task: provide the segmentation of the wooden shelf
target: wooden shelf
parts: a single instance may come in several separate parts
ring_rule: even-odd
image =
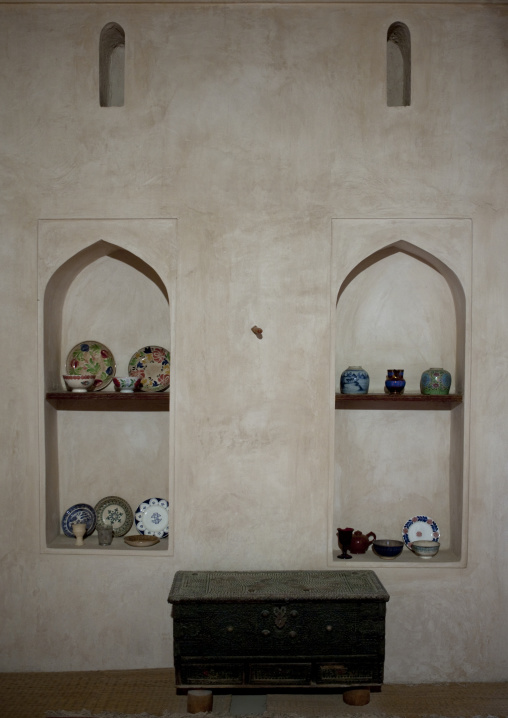
[[[73,392],[48,392],[45,399],[54,407],[59,410],[88,411],[133,411],[137,412],[148,411],[169,411],[169,399],[170,395],[168,391],[159,393],[139,392],[130,393],[96,392],[79,393]]]
[[[451,410],[462,404],[462,395],[458,394],[440,395],[424,395],[417,393],[405,393],[401,395],[387,394],[345,394],[335,393],[335,409],[350,410],[444,410]]]

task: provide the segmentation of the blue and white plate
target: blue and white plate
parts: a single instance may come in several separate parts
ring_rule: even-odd
[[[406,546],[410,549],[413,541],[420,540],[439,541],[440,535],[439,528],[434,520],[424,515],[417,515],[409,519],[403,526],[402,537]]]
[[[139,505],[135,512],[135,523],[136,529],[140,534],[145,535],[155,536],[159,538],[166,538],[169,533],[169,505],[167,500],[153,497],[146,500]]]
[[[72,529],[72,523],[85,523],[86,527],[85,538],[92,534],[96,527],[96,514],[94,509],[91,505],[84,503],[79,503],[66,510],[62,518],[61,526],[65,535],[71,538],[75,538]]]

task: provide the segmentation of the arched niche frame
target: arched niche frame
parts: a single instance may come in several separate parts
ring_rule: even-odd
[[[428,515],[441,518],[442,548],[435,560],[421,561],[406,549],[400,558],[389,564],[393,568],[464,568],[467,562],[469,446],[469,382],[471,345],[471,297],[472,235],[471,221],[467,219],[408,220],[404,219],[337,219],[332,221],[332,240],[330,302],[332,335],[330,363],[330,384],[332,397],[338,390],[336,352],[341,340],[337,330],[337,317],[350,287],[358,280],[363,291],[368,274],[384,264],[379,281],[389,281],[390,274],[385,268],[400,261],[423,268],[415,271],[438,276],[442,296],[448,295],[449,321],[454,323],[454,363],[448,367],[454,375],[456,401],[448,406],[422,402],[417,405],[384,402],[370,401],[361,404],[337,399],[331,402],[329,536],[328,565],[334,568],[344,568],[344,561],[337,561],[336,527],[346,522],[365,530],[390,531],[390,537],[399,539],[404,519],[423,511],[418,503],[418,495],[428,502]],[[403,449],[426,477],[434,471],[429,494],[411,483],[412,474],[395,461],[391,467],[393,479],[379,467],[390,462],[377,452],[383,449],[384,432],[395,427],[405,439],[410,438],[409,447]],[[434,457],[422,450],[420,456],[418,440],[435,425],[440,427],[439,439],[445,443],[437,473]],[[370,552],[356,559],[366,566],[379,568],[384,564]],[[394,514],[394,504],[404,515],[391,522],[381,514]],[[383,507],[383,494],[397,496],[397,501]],[[357,287],[344,306],[351,308],[351,297],[363,296]],[[363,363],[363,356],[349,364]],[[357,460],[359,446],[364,458]],[[401,415],[399,409],[411,409]]]
[[[176,287],[176,220],[40,220],[38,228],[39,259],[38,263],[39,297],[38,344],[39,362],[39,433],[41,490],[40,495],[40,530],[41,552],[68,552],[98,553],[97,540],[85,542],[84,550],[75,549],[63,540],[67,537],[61,536],[62,488],[65,484],[65,478],[60,476],[62,465],[70,463],[65,442],[58,441],[62,426],[81,420],[76,411],[62,413],[46,400],[47,392],[64,392],[62,381],[63,350],[67,351],[69,347],[62,347],[62,318],[65,302],[74,282],[85,272],[93,272],[95,267],[105,262],[117,262],[121,272],[139,272],[138,284],[150,288],[151,294],[160,295],[162,304],[167,306],[166,325],[169,329],[172,360],[175,355],[174,326]],[[173,457],[169,447],[169,467],[163,462],[160,475],[169,477],[163,494],[172,502]],[[172,520],[170,521],[170,536],[153,555],[167,555],[173,552]],[[174,427],[173,412],[170,411],[165,426],[169,426],[167,446],[173,446]],[[122,414],[122,420],[136,423],[136,413]],[[125,555],[124,547],[117,544],[110,552]],[[162,442],[166,444],[166,430],[162,429]],[[83,497],[87,495],[86,478],[83,485]],[[172,362],[172,383],[175,377],[174,362]],[[89,337],[107,342],[107,337]],[[105,416],[92,412],[104,422]],[[91,418],[83,415],[83,423]]]
[[[159,289],[168,304],[169,315],[169,299],[168,288],[156,270],[139,257],[130,251],[99,239],[96,243],[80,251],[61,265],[53,274],[47,285],[44,297],[44,351],[45,385],[47,391],[57,391],[62,385],[61,377],[63,364],[62,343],[62,312],[67,294],[73,282],[84,269],[103,257],[108,257],[131,267],[142,275]],[[125,321],[128,321],[128,312],[125,311]]]
[[[343,281],[338,291],[336,303],[338,309],[340,299],[347,287],[364,271],[378,262],[395,255],[400,252],[430,267],[443,277],[447,283],[452,297],[455,310],[455,331],[456,341],[454,366],[449,368],[452,370],[456,393],[462,393],[464,387],[465,361],[466,313],[466,302],[464,289],[456,273],[440,259],[436,257],[429,252],[405,240],[400,240],[376,251],[359,262],[349,273]]]

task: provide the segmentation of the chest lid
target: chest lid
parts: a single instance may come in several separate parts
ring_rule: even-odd
[[[168,600],[171,604],[190,602],[254,602],[296,600],[300,601],[315,600],[327,601],[368,599],[387,602],[390,596],[373,571],[366,570],[348,571],[178,571],[175,575]]]

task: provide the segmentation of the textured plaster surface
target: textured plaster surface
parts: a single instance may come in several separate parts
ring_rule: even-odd
[[[163,5],[139,4],[0,4],[0,88],[1,164],[0,262],[1,336],[6,359],[2,379],[0,496],[2,508],[1,670],[88,670],[172,665],[172,629],[167,594],[177,569],[326,569],[330,542],[330,496],[332,319],[330,273],[332,218],[470,218],[472,226],[470,460],[467,568],[451,569],[378,567],[377,573],[389,592],[385,678],[389,682],[505,680],[508,667],[508,628],[501,609],[508,599],[506,464],[507,282],[507,15],[503,6],[416,4]],[[175,276],[174,327],[172,390],[174,432],[159,459],[151,454],[144,475],[139,457],[118,476],[115,492],[133,497],[166,486],[174,505],[174,554],[160,557],[41,554],[39,541],[41,476],[38,344],[38,282],[46,286],[48,266],[58,266],[82,247],[64,234],[48,244],[48,264],[38,262],[38,220],[177,218],[178,253]],[[74,286],[86,300],[87,318],[71,337],[70,311],[81,299],[71,291],[63,319],[72,344],[82,331],[105,330],[99,340],[121,345],[122,358],[130,353],[117,326],[95,324],[104,314],[104,280],[117,313],[129,283],[134,301],[124,300],[133,352],[150,337],[169,336],[167,325],[159,335],[138,295],[144,280],[130,280],[126,266],[117,271],[108,258],[88,267]],[[83,495],[102,490],[112,492],[122,437],[133,447],[139,416],[111,417],[89,429],[84,416],[79,439],[66,424],[60,446],[63,500],[75,501],[77,484],[67,494],[67,477],[80,468]],[[125,107],[100,108],[98,85],[98,39],[102,26],[114,20],[126,34]],[[385,106],[386,29],[396,20],[409,26],[412,42],[412,106],[400,109]],[[395,514],[401,488],[413,475],[411,457],[395,461],[396,477],[383,467]],[[432,446],[411,440],[422,470]],[[157,272],[157,249],[147,236],[144,257]],[[110,453],[97,435],[102,427],[115,435]],[[428,463],[434,474],[449,460],[440,451]],[[392,300],[404,304],[411,287],[402,282]],[[390,504],[384,497],[381,524],[391,521]],[[428,477],[437,502],[442,490],[435,475]],[[151,286],[146,299],[153,308],[161,299]],[[388,290],[376,275],[374,286],[384,299]],[[166,278],[168,258],[161,249],[161,275]],[[375,529],[377,519],[373,512],[362,531]],[[261,341],[249,330],[255,324],[264,330]],[[88,477],[87,435],[94,476]],[[442,287],[432,279],[428,289],[442,295]],[[157,427],[154,440],[162,443],[164,431]],[[432,319],[424,314],[422,335]],[[360,458],[361,469],[376,460]]]

